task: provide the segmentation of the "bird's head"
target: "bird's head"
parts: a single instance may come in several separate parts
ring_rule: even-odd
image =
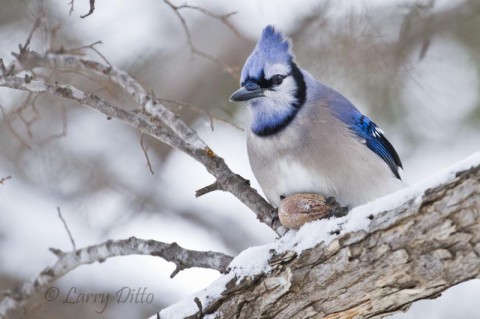
[[[276,31],[273,26],[266,26],[256,46],[243,67],[240,80],[241,88],[232,94],[229,100],[239,102],[246,101],[253,115],[251,128],[256,135],[269,135],[285,127],[293,118],[305,101],[306,95],[306,88],[302,73],[294,61],[294,56],[291,50],[291,42],[281,33]]]

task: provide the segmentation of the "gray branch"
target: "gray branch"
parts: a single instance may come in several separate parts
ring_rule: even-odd
[[[117,84],[132,96],[141,109],[151,116],[161,121],[169,130],[162,127],[147,117],[115,107],[109,103],[92,94],[88,95],[70,86],[55,85],[33,80],[25,81],[20,78],[5,74],[0,80],[0,86],[8,87],[38,93],[42,93],[74,100],[80,103],[91,107],[105,114],[109,117],[119,119],[156,138],[167,144],[184,152],[203,164],[209,173],[215,177],[218,189],[229,192],[235,196],[254,212],[259,220],[273,229],[277,234],[282,235],[286,230],[280,223],[273,207],[248,184],[245,179],[231,171],[223,159],[211,150],[202,139],[177,116],[151,95],[134,79],[125,72],[108,65],[74,56],[54,53],[40,54],[29,50],[15,55],[19,64],[15,64],[15,72],[41,67],[68,70],[91,73],[105,78]],[[8,68],[12,70],[12,65]]]
[[[398,311],[405,311],[418,299],[435,298],[446,289],[462,282],[480,277],[480,163],[472,168],[451,173],[452,178],[419,193],[415,191],[404,203],[388,211],[361,211],[361,219],[365,218],[366,228],[348,232],[339,229],[340,235],[332,235],[332,240],[327,243],[321,242],[311,248],[295,251],[296,244],[303,245],[305,232],[300,243],[293,240],[286,249],[271,245],[265,246],[265,251],[270,253],[270,258],[264,263],[270,267],[270,271],[258,271],[244,275],[240,268],[237,275],[235,267],[224,279],[225,287],[220,294],[217,286],[203,290],[190,303],[191,314],[186,318],[200,318],[206,314],[211,318],[329,318],[381,318]],[[177,310],[175,304],[159,313],[173,319]],[[311,232],[323,230],[318,227],[307,229]],[[240,267],[249,267],[248,262]],[[187,306],[184,300],[181,307]],[[196,307],[200,302],[201,310]]]
[[[0,302],[0,318],[6,317],[9,312],[25,305],[30,299],[34,295],[44,290],[52,283],[67,273],[80,266],[97,262],[102,262],[111,257],[134,255],[147,255],[158,256],[168,261],[175,263],[176,268],[171,277],[175,276],[180,271],[189,268],[196,267],[213,269],[224,272],[231,261],[232,257],[219,252],[189,250],[182,247],[175,243],[169,244],[152,240],[146,240],[130,237],[129,239],[112,241],[112,239],[102,244],[90,246],[77,250],[66,253],[56,249],[50,249],[58,258],[56,263],[46,268],[37,276],[32,280],[23,284],[9,292]]]

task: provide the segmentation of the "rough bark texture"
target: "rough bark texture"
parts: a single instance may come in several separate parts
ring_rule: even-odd
[[[321,244],[298,255],[287,254],[283,261],[277,256],[273,273],[246,277],[240,280],[236,278],[229,283],[220,298],[211,302],[192,318],[212,314],[209,318],[371,318],[381,318],[393,312],[407,309],[417,299],[437,297],[442,291],[461,282],[480,277],[480,165],[468,170],[457,173],[456,178],[447,183],[426,191],[420,200],[413,200],[391,211],[383,212],[373,217],[367,230],[343,234],[326,246]]]

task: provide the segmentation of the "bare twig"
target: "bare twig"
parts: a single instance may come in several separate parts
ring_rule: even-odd
[[[24,125],[27,132],[28,138],[33,138],[34,135],[32,129],[33,125],[40,119],[40,114],[36,106],[36,102],[39,97],[40,96],[33,93],[35,92],[29,92],[21,104],[8,113],[5,110],[1,104],[0,106],[0,110],[4,118],[6,126],[15,138],[20,141],[21,144],[28,148],[31,148],[27,138],[24,138],[20,132],[15,127],[15,121],[18,119]],[[66,136],[67,132],[67,120],[65,107],[62,102],[60,111],[62,119],[62,131],[59,133],[53,134],[44,138],[40,143],[42,146],[58,138]],[[28,82],[32,80],[32,77],[25,73],[25,81]],[[31,110],[34,115],[27,115],[27,110]]]
[[[192,40],[191,34],[186,22],[185,18],[182,16],[178,10],[177,6],[175,6],[172,2],[168,0],[164,0],[164,1],[174,12],[177,17],[178,17],[186,35],[188,44],[191,51],[192,57],[194,53],[194,46]]]
[[[237,13],[238,12],[234,11],[222,15],[214,13],[211,11],[204,8],[185,4],[186,5],[179,6],[179,9],[185,8],[199,11],[211,17],[219,20],[229,28],[236,36],[240,38],[245,39],[237,29],[231,23],[228,19]]]
[[[8,176],[0,178],[0,184],[4,185],[4,182],[10,179],[12,179],[12,176]]]
[[[129,239],[112,241],[110,240],[101,244],[90,246],[66,253],[57,249],[50,249],[58,258],[56,263],[46,268],[32,280],[24,283],[19,287],[15,288],[0,301],[0,318],[2,318],[11,311],[19,308],[26,304],[31,297],[37,293],[42,291],[53,282],[74,269],[82,265],[91,264],[98,262],[102,262],[109,258],[120,256],[135,255],[147,255],[158,256],[168,261],[176,264],[177,268],[181,270],[194,267],[214,269],[224,273],[232,259],[232,257],[219,252],[189,250],[182,247],[175,243],[170,244],[151,240],[146,240],[130,237]],[[179,272],[175,270],[173,275]]]
[[[53,53],[62,54],[66,54],[83,55],[83,54],[82,50],[87,49],[89,49],[93,51],[99,56],[110,66],[111,66],[110,62],[108,60],[95,46],[98,44],[103,44],[103,42],[99,40],[100,41],[96,41],[93,43],[73,48],[66,48],[62,47],[58,50],[54,51],[52,51]]]
[[[20,143],[22,145],[28,149],[31,149],[31,147],[27,141],[18,133],[12,125],[11,122],[12,122],[12,118],[6,114],[6,113],[3,106],[0,103],[0,110],[4,119],[5,123],[6,124],[8,129],[12,134]]]
[[[169,0],[164,0],[164,3],[168,5],[172,9],[179,20],[186,36],[188,45],[190,49],[192,57],[195,55],[202,57],[211,61],[219,65],[226,72],[236,78],[239,78],[239,68],[229,66],[218,59],[207,53],[195,47],[193,43],[192,36],[189,28],[184,17],[180,12],[181,9],[193,9],[203,13],[211,17],[218,19],[234,32],[237,36],[241,37],[240,33],[239,33],[227,19],[231,16],[237,12],[233,12],[223,15],[219,15],[207,10],[200,7],[188,5],[186,4],[178,6],[174,4]]]
[[[220,190],[225,191],[225,189],[223,189],[223,185],[217,181],[215,181],[215,182],[200,189],[196,191],[195,195],[197,198],[214,191]],[[241,179],[245,185],[250,185],[250,181],[237,174],[237,177]]]
[[[54,44],[56,40],[58,32],[60,29],[61,28],[61,24],[59,23],[57,24],[51,28],[50,29],[50,34],[48,48],[50,49],[54,47]]]
[[[23,103],[19,106],[15,112],[26,127],[28,136],[31,138],[33,137],[32,127],[35,122],[37,122],[40,117],[40,114],[36,106],[36,101],[40,95],[35,95],[31,92],[27,94],[27,95]],[[27,119],[25,113],[30,106],[33,113],[33,116]]]
[[[76,245],[72,235],[66,222],[61,213],[60,207],[57,207],[57,209],[58,215],[64,226],[67,232],[73,248],[73,252],[77,251],[76,250]]]
[[[140,144],[145,157],[147,162],[147,165],[151,174],[154,175],[154,172],[147,152],[148,151],[148,147],[144,144],[144,134],[146,134],[142,132],[140,136]]]
[[[73,13],[74,9],[74,0],[72,0],[67,4],[70,6],[69,15],[70,17],[72,13]]]
[[[186,9],[190,9],[198,11],[206,15],[219,20],[226,26],[238,37],[242,39],[245,39],[242,35],[231,23],[228,19],[237,13],[238,12],[234,11],[224,14],[218,14],[204,8],[187,4],[180,5],[176,6],[172,4],[171,3],[167,3],[168,5],[172,7],[172,6],[177,10]]]
[[[195,47],[192,48],[193,53],[197,55],[213,62],[221,66],[222,70],[231,75],[235,78],[238,79],[240,76],[240,68],[236,67],[232,67],[222,62],[222,61],[215,57],[205,52],[200,50]]]
[[[67,134],[68,124],[67,117],[67,113],[65,105],[61,102],[60,101],[61,106],[60,110],[62,119],[62,130],[60,133],[56,133],[49,136],[43,139],[40,143],[40,145],[45,145],[55,140],[66,136]]]
[[[94,13],[95,7],[95,0],[89,0],[89,2],[90,8],[88,13],[79,17],[84,18],[85,18],[89,16]]]
[[[214,191],[221,190],[221,185],[220,185],[216,182],[213,183],[202,188],[196,191],[195,195],[197,198]]]
[[[20,43],[19,46],[20,52],[23,52],[27,50],[29,46],[33,35],[35,31],[40,25],[41,19],[42,21],[43,14],[40,14],[36,19],[32,28],[23,46]]]
[[[205,115],[209,118],[210,126],[211,130],[214,131],[214,121],[218,121],[232,126],[237,129],[241,131],[244,131],[244,129],[238,125],[226,119],[213,115],[207,110],[198,106],[184,102],[176,100],[163,98],[155,98],[157,99],[161,102],[163,103],[167,102],[168,103],[173,103],[177,104],[179,109],[183,108],[181,107],[186,107],[198,113],[204,114]]]
[[[86,47],[92,50],[98,54],[109,66],[112,66],[106,57],[96,48],[95,47],[96,44],[102,44],[102,41],[98,41]]]

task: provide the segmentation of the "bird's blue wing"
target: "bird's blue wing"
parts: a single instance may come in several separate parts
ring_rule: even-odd
[[[396,151],[389,141],[385,137],[381,129],[378,128],[376,124],[364,115],[357,111],[351,117],[351,123],[348,123],[351,129],[363,140],[364,140],[366,145],[386,162],[395,176],[399,179],[401,179],[398,171],[398,167],[402,168],[402,163]]]
[[[385,137],[381,129],[378,128],[376,124],[363,114],[356,108],[344,97],[339,93],[330,89],[331,94],[328,104],[332,112],[336,117],[347,125],[369,148],[386,162],[395,176],[400,179],[398,167],[403,168],[401,161],[396,151],[389,141]]]

